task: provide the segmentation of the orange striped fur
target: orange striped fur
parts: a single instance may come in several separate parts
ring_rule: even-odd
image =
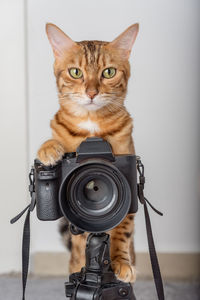
[[[138,31],[138,24],[132,25],[112,42],[96,41],[90,41],[74,42],[56,26],[52,24],[47,24],[46,31],[55,56],[54,71],[56,78],[60,108],[51,122],[52,134],[52,139],[45,142],[38,151],[38,157],[40,161],[47,165],[53,165],[60,160],[65,152],[71,152],[76,150],[80,143],[88,137],[93,136],[103,137],[111,144],[114,154],[131,154],[135,152],[132,137],[132,130],[133,126],[131,117],[124,106],[124,102],[127,91],[127,85],[130,74],[130,67],[128,59]],[[136,277],[134,265],[133,235],[134,225],[134,215],[128,215],[119,226],[110,231],[111,237],[111,253],[112,265],[115,272],[119,279],[126,281],[134,281]],[[70,272],[80,271],[85,262],[84,251],[87,233],[82,236],[71,236],[71,249]],[[107,68],[115,68],[115,75],[111,78],[106,78],[102,76],[103,72]],[[69,70],[72,68],[78,68],[82,73],[82,77],[76,79],[71,76]],[[66,244],[69,237],[66,222],[62,220],[62,233]]]

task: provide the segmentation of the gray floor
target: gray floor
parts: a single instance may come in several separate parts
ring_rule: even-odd
[[[29,300],[62,300],[66,299],[64,293],[64,278],[30,278],[28,281],[26,299]],[[191,283],[187,282],[165,282],[165,290],[166,300],[200,300],[200,285],[196,282]],[[10,277],[2,276],[0,279],[0,300],[21,300],[21,279],[17,277]],[[157,299],[153,282],[151,281],[144,281],[138,280],[135,285],[134,289],[137,300],[155,300]]]

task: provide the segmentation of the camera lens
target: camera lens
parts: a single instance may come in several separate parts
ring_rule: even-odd
[[[84,231],[93,232],[100,232],[108,230],[114,227],[121,222],[128,212],[130,205],[130,188],[125,178],[118,169],[111,164],[109,165],[105,163],[98,164],[88,163],[78,168],[69,176],[64,180],[60,190],[60,204],[63,214],[70,222]]]

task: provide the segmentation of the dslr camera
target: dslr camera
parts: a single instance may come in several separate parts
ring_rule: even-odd
[[[76,152],[66,153],[61,161],[55,166],[45,166],[39,161],[35,159],[35,183],[37,215],[40,220],[46,221],[55,220],[64,216],[69,222],[82,231],[100,233],[111,229],[117,226],[125,217],[129,213],[134,213],[138,210],[137,193],[136,155],[114,155],[110,144],[101,138],[95,137],[91,137],[82,142]]]

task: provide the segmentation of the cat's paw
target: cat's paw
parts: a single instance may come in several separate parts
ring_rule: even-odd
[[[115,274],[118,279],[124,282],[135,282],[136,278],[136,271],[135,267],[127,262],[126,264],[124,261],[118,260],[117,262],[116,260],[112,262],[112,268]]]
[[[61,143],[55,140],[52,139],[47,141],[42,145],[37,154],[37,158],[46,166],[51,165],[53,166],[54,165],[60,160],[61,160],[65,152],[65,150]]]

